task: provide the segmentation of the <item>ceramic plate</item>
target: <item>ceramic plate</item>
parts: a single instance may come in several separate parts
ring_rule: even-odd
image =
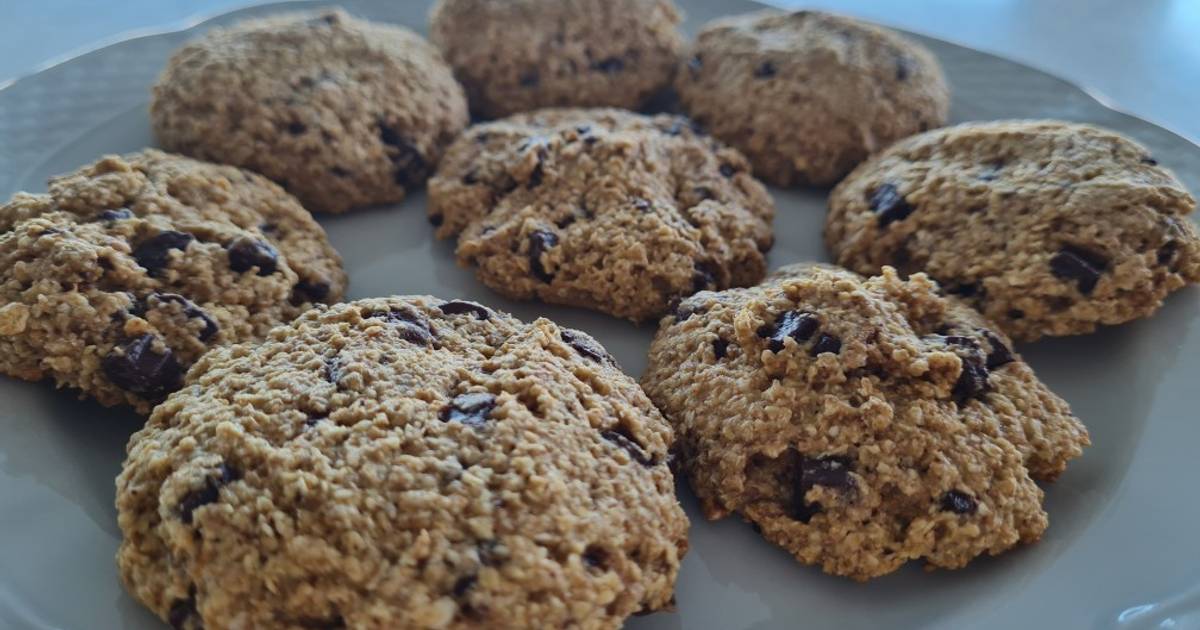
[[[1200,290],[1189,289],[1172,296],[1155,317],[1083,337],[1050,340],[1019,347],[1045,382],[1069,401],[1090,429],[1094,445],[1046,490],[1051,525],[1041,543],[993,558],[980,559],[962,571],[925,573],[916,564],[865,585],[825,575],[762,539],[737,518],[707,523],[684,483],[679,495],[692,520],[691,546],[677,584],[678,611],[631,619],[629,628],[748,629],[787,628],[1199,628],[1200,620],[1200,463],[1196,450],[1200,440]],[[121,589],[113,557],[119,541],[113,487],[128,437],[142,422],[127,410],[108,410],[51,387],[0,378],[0,628],[161,628],[160,623]],[[135,38],[93,51],[0,89],[0,199],[20,190],[42,191],[49,176],[70,171],[106,153],[129,152],[153,144],[146,110],[149,87],[174,47],[214,24],[307,4],[253,7],[174,31]],[[321,219],[352,277],[348,299],[390,294],[422,293],[479,300],[528,320],[541,315],[590,332],[606,345],[631,375],[641,375],[652,330],[581,310],[507,301],[488,291],[454,263],[451,243],[433,241],[421,193],[402,204]],[[1194,191],[1200,193],[1200,148],[1163,129],[1107,108],[1080,89],[1030,68],[944,42],[922,39],[942,60],[953,89],[953,120],[1046,117],[1091,122],[1119,130],[1143,142]],[[771,266],[828,257],[819,240],[826,205],[824,191],[772,190],[779,207]],[[347,0],[341,4],[357,15],[425,30],[426,3],[391,0]],[[718,15],[754,10],[758,5],[738,0],[687,0],[688,32]]]

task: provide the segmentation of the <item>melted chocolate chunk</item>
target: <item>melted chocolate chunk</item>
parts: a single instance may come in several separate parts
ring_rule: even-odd
[[[991,351],[987,354],[985,364],[988,370],[994,369],[1003,365],[1013,362],[1015,359],[1010,349],[1001,341],[999,337],[989,331],[984,330],[980,331],[991,347]]]
[[[818,502],[809,503],[806,498],[807,492],[817,485],[845,491],[853,489],[855,483],[850,474],[853,462],[849,457],[843,456],[809,457],[800,455],[793,471],[792,517],[806,524],[823,508]]]
[[[869,202],[871,210],[876,213],[879,226],[884,227],[896,221],[902,220],[909,216],[914,210],[906,201],[895,185],[890,183],[885,183],[878,187],[871,195]]]
[[[181,305],[183,314],[188,318],[199,319],[204,323],[204,327],[200,332],[198,336],[201,341],[207,341],[219,332],[219,326],[206,312],[182,295],[171,293],[156,293],[151,296],[162,302],[176,303]]]
[[[160,271],[166,268],[170,260],[169,251],[174,250],[186,251],[187,247],[194,239],[193,235],[174,231],[164,231],[140,243],[133,251],[133,256],[139,265],[146,269],[151,275],[155,275]]]
[[[633,204],[634,208],[640,211],[644,212],[648,212],[652,208],[652,204],[647,200],[636,196],[633,200]]]
[[[428,324],[422,316],[408,309],[395,309],[385,312],[374,312],[366,317],[382,319],[395,328],[402,339],[415,344],[424,345],[431,343],[433,336]]]
[[[767,78],[774,77],[777,73],[777,67],[770,61],[764,61],[754,69],[754,76],[757,78]]]
[[[529,255],[531,271],[534,277],[543,282],[550,283],[554,276],[549,273],[543,265],[541,258],[544,253],[558,245],[558,238],[554,233],[543,230],[535,230],[529,234]]]
[[[828,353],[839,354],[842,345],[841,341],[837,336],[825,333],[821,333],[810,350],[810,354],[815,357],[822,353]]]
[[[197,606],[195,596],[194,587],[186,599],[180,599],[173,602],[169,610],[167,620],[169,625],[176,630],[183,630],[188,620],[198,616]]]
[[[227,252],[230,267],[233,271],[241,273],[257,268],[257,276],[268,276],[277,271],[278,253],[274,247],[268,243],[247,237],[240,237],[228,245]]]
[[[226,485],[241,478],[240,471],[223,463],[217,471],[217,475],[206,478],[204,485],[200,488],[192,491],[185,495],[181,501],[179,507],[181,519],[185,524],[191,524],[193,520],[193,514],[195,510],[203,506],[214,503],[219,499],[220,489]]]
[[[597,569],[601,571],[606,571],[608,567],[609,553],[606,549],[598,545],[593,544],[586,547],[581,557],[582,560],[587,567]]]
[[[955,295],[960,296],[965,298],[974,296],[982,292],[982,284],[978,281],[956,284],[948,284],[945,289],[946,292]]]
[[[975,514],[977,507],[977,503],[975,499],[966,493],[956,490],[950,490],[943,495],[940,500],[941,509],[963,515]]]
[[[719,272],[718,268],[714,263],[706,261],[702,261],[694,264],[694,268],[692,293],[716,287],[716,283]]]
[[[292,122],[286,127],[289,134],[296,135],[300,135],[306,132],[307,127],[304,123],[300,122]]]
[[[601,345],[585,334],[567,329],[560,330],[560,339],[577,351],[580,355],[597,362],[604,362],[610,360],[609,355]]]
[[[962,369],[960,375],[952,389],[952,396],[961,403],[973,398],[979,398],[989,389],[988,372],[985,366],[976,358],[960,357],[962,361]]]
[[[152,347],[156,337],[150,334],[145,334],[127,342],[121,349],[121,353],[114,351],[109,353],[101,362],[101,367],[110,381],[125,390],[148,397],[158,397],[175,390],[180,386],[184,370],[177,361],[169,347],[160,353]]]
[[[477,428],[485,426],[491,412],[494,408],[496,400],[494,394],[483,392],[461,394],[455,397],[448,406],[442,409],[439,417],[445,422],[456,422]]]
[[[491,316],[491,310],[484,306],[474,302],[463,300],[452,300],[440,304],[439,309],[446,315],[465,314],[469,313],[474,315],[477,320],[488,320]]]
[[[1157,264],[1165,266],[1168,265],[1174,260],[1179,248],[1179,241],[1170,240],[1163,244],[1158,250],[1156,257]]]
[[[127,208],[121,208],[117,209],[112,209],[103,211],[97,215],[96,220],[106,222],[114,222],[120,220],[130,219],[135,217],[132,211]]]
[[[1080,292],[1087,295],[1093,291],[1103,271],[1107,268],[1108,260],[1105,256],[1082,248],[1066,244],[1061,250],[1050,259],[1050,269],[1052,274],[1059,278],[1075,281]]]
[[[633,459],[640,464],[647,467],[657,465],[653,459],[641,446],[634,438],[627,428],[619,425],[613,430],[601,431],[601,437],[615,444],[628,452]]]
[[[429,165],[418,147],[401,135],[398,131],[381,120],[378,124],[379,128],[379,138],[386,147],[386,151],[395,169],[393,178],[398,185],[408,188],[419,186],[429,176]]]
[[[785,338],[790,337],[800,343],[805,342],[815,334],[819,327],[819,319],[812,313],[801,311],[787,311],[780,315],[773,324],[765,325],[759,328],[757,332],[759,337],[769,339],[768,348],[773,352],[777,353],[783,350]]]
[[[731,165],[727,163],[722,163],[719,168],[720,174],[725,177],[733,177],[737,172],[735,168]]]
[[[714,354],[717,359],[724,359],[727,355],[727,349],[729,345],[729,342],[722,338],[719,337],[712,342]]]
[[[470,575],[459,578],[452,587],[454,597],[459,598],[463,597],[470,589],[474,587],[478,579],[476,575]]]

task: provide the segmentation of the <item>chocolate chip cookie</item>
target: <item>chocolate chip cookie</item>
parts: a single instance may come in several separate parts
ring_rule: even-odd
[[[1200,280],[1200,238],[1189,216],[1196,204],[1180,182],[1140,145],[1112,132],[1087,125],[1053,121],[999,121],[967,124],[933,131],[899,142],[860,167],[832,192],[824,239],[838,262],[861,273],[874,273],[888,264],[905,273],[921,270],[939,281],[945,291],[960,296],[1015,338],[1031,341],[1042,336],[1089,333],[1101,324],[1117,324],[1152,314],[1170,292]]]
[[[338,300],[347,282],[340,261],[321,228],[294,198],[265,178],[237,168],[209,164],[152,150],[122,157],[108,156],[74,173],[51,181],[48,194],[19,193],[0,208],[0,373],[28,380],[53,379],[59,386],[75,388],[105,405],[128,404],[143,413],[180,385],[185,371],[199,356],[214,346],[255,338],[318,303]]]
[[[127,589],[159,616],[180,628],[616,628],[631,614],[668,608],[686,539],[687,520],[676,498],[667,457],[672,431],[640,389],[594,339],[541,318],[530,325],[476,303],[427,297],[369,299],[312,310],[259,343],[222,347],[202,357],[189,374],[187,386],[157,408],[144,429],[133,435],[117,486],[119,521],[124,537],[117,557]]]
[[[154,89],[150,112],[156,136],[166,148],[193,156],[250,168],[276,180],[313,210],[338,213],[359,206],[397,202],[426,181],[445,146],[467,123],[466,98],[440,54],[418,35],[402,27],[358,20],[337,9],[320,12],[292,13],[245,21],[232,27],[214,29],[175,52]]]
[[[902,281],[890,267],[870,280],[830,266],[795,266],[782,269],[758,287],[695,294],[663,319],[650,351],[643,387],[676,429],[680,461],[709,519],[737,512],[803,563],[819,565],[827,572],[863,580],[889,573],[910,560],[924,560],[929,567],[960,568],[978,555],[999,553],[1017,544],[1037,541],[1048,523],[1037,481],[1054,479],[1088,442],[1088,434],[1063,401],[1040,382],[1003,333],[966,305],[938,294],[936,285],[921,273]]]
[[[745,153],[753,165],[755,174],[770,183],[782,186],[805,184],[821,186],[833,184],[869,155],[898,139],[945,123],[950,94],[936,57],[919,44],[888,30],[850,18],[813,11],[786,13],[771,10],[716,20],[702,30],[674,84],[688,113],[718,137]]]
[[[457,255],[461,264],[475,266],[482,283],[509,297],[580,306],[635,320],[657,317],[675,300],[699,290],[753,284],[765,274],[764,252],[772,245],[773,202],[763,186],[751,176],[743,155],[695,131],[687,118],[663,115],[649,117],[612,109],[548,109],[472,127],[451,146],[429,186],[429,213],[440,238],[458,235]]]
[[[683,16],[670,0],[439,0],[431,14],[431,38],[444,54],[465,87],[473,110],[483,117],[499,117],[548,106],[606,106],[636,109],[669,85],[679,62],[684,43],[677,27]]]

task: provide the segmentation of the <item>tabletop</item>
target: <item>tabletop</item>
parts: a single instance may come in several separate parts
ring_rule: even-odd
[[[838,11],[994,53],[1055,74],[1084,88],[1106,103],[1200,142],[1200,116],[1194,115],[1200,99],[1200,9],[1200,0],[911,0],[896,3],[877,0],[776,0],[772,3],[790,8],[810,7]],[[126,0],[116,3],[93,0],[5,0],[4,20],[0,20],[0,41],[5,42],[5,54],[0,56],[0,83],[35,71],[41,67],[135,33],[174,28],[190,21],[251,4],[254,0]]]

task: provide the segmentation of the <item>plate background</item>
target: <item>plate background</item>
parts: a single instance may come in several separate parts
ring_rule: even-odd
[[[713,523],[702,521],[689,491],[681,485],[680,497],[692,518],[691,545],[678,586],[679,612],[633,619],[629,628],[962,627],[1008,628],[1013,626],[1103,628],[1200,627],[1200,492],[1196,491],[1199,393],[1193,382],[1200,367],[1200,293],[1195,288],[1176,294],[1156,317],[1085,337],[1049,340],[1018,347],[1047,383],[1070,402],[1091,431],[1094,444],[1047,493],[1051,527],[1039,545],[977,562],[963,571],[924,573],[915,565],[863,586],[801,566],[735,518]],[[122,591],[112,557],[119,539],[112,499],[125,441],[141,420],[128,412],[107,410],[40,386],[0,378],[0,628],[156,628],[155,619]],[[107,152],[125,152],[153,144],[145,112],[148,88],[172,49],[195,32],[175,32],[124,41],[21,80],[0,92],[0,199],[18,190],[44,190],[47,176],[69,171]],[[398,206],[321,219],[352,276],[348,299],[391,293],[427,293],[480,300],[528,319],[542,315],[593,333],[635,377],[644,369],[644,352],[653,331],[582,310],[502,300],[454,265],[451,243],[432,241],[420,194]],[[954,91],[953,120],[1050,116],[1102,124],[1138,138],[1194,192],[1200,192],[1200,149],[1171,133],[1106,108],[1075,87],[1038,71],[950,44],[924,39],[942,61]],[[827,258],[820,241],[825,192],[773,190],[779,209],[771,268],[799,260]],[[362,0],[340,3],[356,14],[424,29],[426,4]],[[684,0],[689,34],[710,18],[757,7],[737,0]],[[276,5],[238,11],[238,17],[278,10]]]

